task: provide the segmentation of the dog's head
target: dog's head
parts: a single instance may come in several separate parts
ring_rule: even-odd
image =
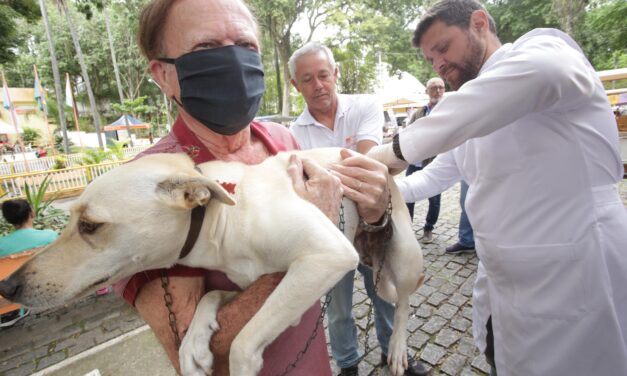
[[[0,293],[8,299],[26,306],[44,308],[61,304],[73,298],[84,295],[140,271],[169,266],[177,262],[179,252],[185,241],[190,222],[190,211],[198,205],[206,205],[213,201],[231,205],[235,204],[234,198],[217,182],[207,178],[194,168],[193,162],[185,154],[157,154],[147,156],[119,167],[99,177],[90,184],[72,207],[70,221],[58,239],[24,265],[9,278],[0,282]]]

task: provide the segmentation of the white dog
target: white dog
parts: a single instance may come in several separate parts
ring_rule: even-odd
[[[284,271],[286,275],[261,308],[244,327],[232,343],[229,360],[231,374],[241,376],[254,375],[261,369],[264,346],[272,341],[338,282],[347,272],[357,266],[358,256],[351,242],[358,228],[358,215],[354,203],[344,199],[345,237],[321,211],[295,193],[287,168],[290,153],[281,153],[257,165],[251,166],[235,162],[214,161],[201,164],[198,171],[189,157],[183,154],[164,154],[150,155],[119,167],[100,177],[90,184],[72,208],[70,221],[60,237],[5,281],[0,282],[0,293],[11,300],[36,309],[55,306],[143,270],[168,267],[176,263],[222,271],[241,288],[245,288],[263,274]],[[388,244],[378,292],[385,299],[396,304],[393,333],[389,345],[389,366],[393,374],[401,375],[407,366],[406,328],[409,312],[409,297],[422,283],[422,253],[411,227],[408,211],[391,177],[393,235]],[[211,371],[213,359],[207,344],[217,325],[215,318],[223,296],[220,292],[209,292],[200,302],[180,350],[181,369],[184,375],[204,374]],[[181,258],[180,251],[191,223],[190,212],[197,206],[207,206],[200,235],[189,253]],[[339,149],[316,149],[297,153],[327,166],[340,160]],[[232,183],[231,193],[219,183]],[[379,268],[378,258],[374,257],[374,272]],[[284,305],[285,301],[299,304]]]

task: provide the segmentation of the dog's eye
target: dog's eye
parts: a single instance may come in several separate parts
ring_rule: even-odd
[[[80,220],[78,224],[79,233],[84,234],[93,234],[102,224],[103,223],[98,223],[86,221],[84,220]]]

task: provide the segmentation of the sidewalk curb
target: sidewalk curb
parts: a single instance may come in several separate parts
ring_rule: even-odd
[[[148,324],[140,327],[104,343],[100,344],[72,357],[71,357],[42,370],[32,374],[31,376],[44,376],[53,373],[82,360],[89,356],[90,356],[124,341],[130,338],[140,334],[147,330],[150,330]]]

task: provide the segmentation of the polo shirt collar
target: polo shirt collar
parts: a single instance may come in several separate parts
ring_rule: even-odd
[[[294,125],[317,125],[324,126],[316,120],[311,114],[307,105],[302,114],[294,121]],[[346,112],[350,107],[350,105],[343,94],[337,93],[337,102],[336,119],[343,117]]]

